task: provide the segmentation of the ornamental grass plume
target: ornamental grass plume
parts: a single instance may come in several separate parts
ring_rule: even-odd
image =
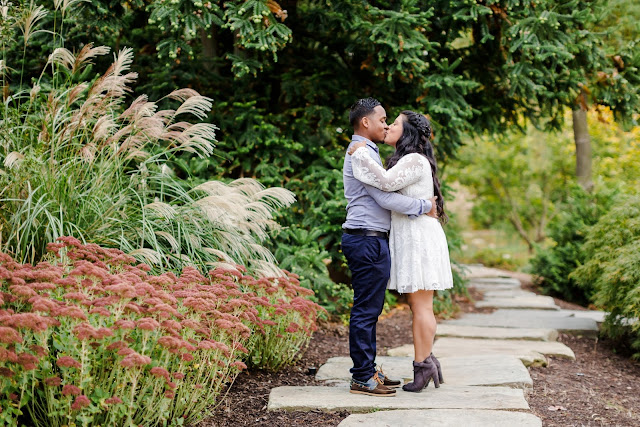
[[[130,70],[134,50],[125,47],[115,54],[113,64],[95,80],[83,81],[93,60],[109,53],[109,48],[88,43],[77,51],[58,45],[48,58],[43,71],[33,87],[21,87],[0,106],[3,141],[0,145],[0,224],[0,252],[8,253],[21,262],[37,263],[46,253],[46,244],[62,236],[72,235],[84,242],[94,242],[124,251],[121,261],[111,257],[111,262],[125,262],[129,254],[149,265],[157,272],[169,270],[179,271],[185,266],[198,266],[204,270],[218,265],[244,264],[260,275],[279,275],[273,254],[262,244],[277,224],[273,220],[274,212],[295,202],[294,194],[282,188],[265,188],[255,180],[246,178],[227,183],[212,181],[194,187],[174,174],[172,169],[178,156],[193,155],[205,158],[213,155],[217,126],[205,122],[213,101],[192,89],[177,89],[156,102],[141,94],[132,102],[126,101],[138,76]],[[7,6],[7,22],[15,22],[14,36],[21,34],[25,44],[35,32],[50,33],[39,27],[48,10],[33,2],[23,12],[12,6]],[[2,70],[22,70],[19,58],[3,58]],[[59,2],[58,9],[64,12],[72,2]],[[63,35],[55,33],[53,38],[63,40]],[[86,254],[88,262],[96,261]],[[22,81],[10,74],[11,80]]]

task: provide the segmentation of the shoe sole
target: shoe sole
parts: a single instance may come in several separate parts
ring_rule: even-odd
[[[373,393],[361,391],[354,390],[350,390],[350,393],[356,394],[360,394],[372,396],[377,397],[390,397],[398,395],[396,394],[398,393],[383,394]]]
[[[402,387],[403,384],[400,384],[396,385],[385,385],[385,387],[396,389]]]

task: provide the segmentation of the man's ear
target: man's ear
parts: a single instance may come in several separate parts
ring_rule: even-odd
[[[362,128],[368,129],[370,123],[369,122],[369,117],[366,116],[361,119],[361,124]]]

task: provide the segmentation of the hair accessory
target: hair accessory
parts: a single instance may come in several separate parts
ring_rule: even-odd
[[[428,139],[430,139],[432,131],[427,119],[424,115],[417,113],[413,112],[408,118],[409,122],[424,136]]]

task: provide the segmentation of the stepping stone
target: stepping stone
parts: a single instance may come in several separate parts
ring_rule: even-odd
[[[554,329],[534,328],[514,328],[492,327],[486,327],[462,325],[444,323],[437,326],[437,337],[477,338],[478,339],[526,340],[539,341],[556,341],[558,337],[558,331]]]
[[[520,281],[517,279],[509,277],[484,277],[482,278],[474,278],[469,281],[473,284],[492,284],[511,285],[520,287],[521,285]]]
[[[523,291],[521,287],[521,283],[514,279],[508,279],[504,281],[488,282],[490,281],[477,281],[480,279],[475,279],[467,284],[469,287],[473,287],[480,291],[484,292],[489,291]]]
[[[496,291],[508,291],[512,290],[514,291],[523,289],[519,285],[501,284],[481,284],[469,283],[467,286],[472,287],[481,292]]]
[[[560,310],[551,296],[541,296],[533,294],[534,296],[501,297],[489,297],[475,303],[475,306],[479,308],[495,308],[518,309]]]
[[[482,265],[464,265],[461,273],[464,277],[475,280],[477,278],[492,278],[503,277],[507,278],[509,277],[504,271],[497,269],[485,267]]]
[[[471,313],[463,315],[460,319],[447,320],[442,324],[466,325],[488,327],[523,328],[529,328],[534,327],[555,329],[562,332],[583,334],[596,336],[598,332],[598,327],[595,320],[584,317],[577,317],[572,313],[568,313],[561,310],[556,311],[548,310],[531,310],[500,309],[488,314],[476,313]]]
[[[525,297],[534,297],[539,295],[532,292],[524,290],[520,288],[520,289],[491,290],[483,292],[484,298],[504,298]]]
[[[447,385],[463,386],[503,386],[515,388],[531,388],[533,384],[528,371],[521,361],[517,357],[497,355],[499,356],[440,357],[443,374]],[[349,370],[352,366],[352,360],[347,357],[333,357],[320,367],[316,376],[316,380],[349,382],[351,376]],[[413,357],[393,357],[377,356],[376,361],[377,365],[382,367],[387,375],[391,378],[413,381]]]
[[[406,410],[382,411],[366,414],[354,414],[350,415],[340,423],[337,427],[358,427],[362,426],[373,427],[391,427],[395,426],[412,427],[422,427],[432,425],[442,427],[459,427],[463,426],[484,427],[542,427],[542,420],[531,413],[489,410],[431,409],[429,410]]]
[[[524,391],[520,389],[501,387],[457,386],[444,384],[436,390],[432,385],[421,393],[404,392],[401,388],[394,397],[376,397],[350,393],[348,385],[336,387],[320,386],[287,386],[272,388],[269,398],[268,410],[308,411],[312,410],[335,411],[345,410],[353,413],[397,409],[499,409],[512,410],[523,409],[528,410],[529,406],[524,397]]]
[[[603,311],[587,310],[561,310],[561,313],[566,314],[570,317],[583,318],[592,319],[598,323],[602,323],[608,313]]]
[[[575,360],[575,355],[571,349],[562,343],[554,342],[507,340],[489,340],[454,338],[441,338],[436,340],[433,350],[434,354],[441,358],[468,355],[478,356],[483,355],[504,355],[518,357],[526,366],[535,365],[547,365],[545,355],[551,355]],[[388,356],[410,356],[414,354],[413,346],[412,344],[388,350]]]

